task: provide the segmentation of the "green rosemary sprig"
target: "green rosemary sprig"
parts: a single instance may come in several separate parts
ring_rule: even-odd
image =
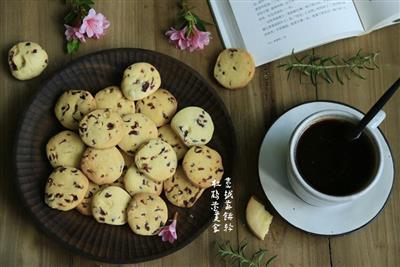
[[[313,85],[317,87],[317,82],[318,78],[321,78],[330,84],[334,82],[333,76],[343,85],[343,77],[345,77],[349,80],[352,75],[364,80],[365,78],[360,72],[367,70],[373,70],[380,67],[376,63],[376,58],[379,53],[369,53],[363,54],[360,49],[355,56],[353,56],[347,59],[339,58],[337,55],[333,56],[316,56],[313,49],[311,54],[307,54],[300,58],[295,55],[293,50],[290,59],[289,57],[289,62],[279,65],[278,67],[283,68],[288,72],[288,79],[293,71],[298,72],[299,74],[300,84],[302,81],[302,76],[307,76]]]
[[[247,243],[243,243],[241,246],[240,244],[237,250],[235,250],[228,240],[224,245],[217,242],[217,256],[227,261],[234,263],[239,263],[239,266],[255,267],[259,267],[263,266],[267,267],[277,256],[277,255],[270,257],[265,263],[265,265],[262,264],[263,261],[267,252],[268,251],[264,249],[260,249],[256,252],[249,258],[245,254],[245,250],[247,246]]]

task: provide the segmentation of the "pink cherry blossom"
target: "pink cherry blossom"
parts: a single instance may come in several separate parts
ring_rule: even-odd
[[[165,242],[167,241],[172,244],[177,238],[176,228],[177,220],[177,213],[175,213],[174,218],[171,224],[166,226],[162,227],[160,232],[158,235],[162,237],[162,241]]]
[[[107,29],[110,25],[110,23],[103,14],[99,13],[96,14],[96,12],[93,8],[89,10],[88,15],[84,18],[80,27],[79,31],[82,35],[86,33],[87,37],[91,38],[94,37],[98,39],[103,35],[105,34],[105,29]]]
[[[165,34],[169,39],[171,43],[175,44],[176,48],[178,48],[182,50],[184,50],[188,48],[190,44],[189,43],[185,36],[186,34],[187,27],[182,28],[184,29],[178,30],[174,28],[172,26]]]
[[[206,46],[209,44],[211,38],[210,34],[211,36],[210,32],[206,32],[200,31],[194,26],[191,35],[187,38],[190,45],[189,48],[190,52],[192,52],[196,50],[201,50]]]
[[[198,50],[201,50],[210,43],[211,36],[210,32],[199,31],[194,25],[192,30],[189,34],[187,26],[180,30],[171,27],[165,34],[169,38],[170,42],[175,44],[176,47],[182,50],[188,49],[191,52]]]
[[[80,42],[85,42],[86,40],[85,35],[81,33],[80,34],[79,27],[74,27],[64,24],[64,25],[66,29],[65,34],[67,41],[70,41],[74,39],[79,39]]]

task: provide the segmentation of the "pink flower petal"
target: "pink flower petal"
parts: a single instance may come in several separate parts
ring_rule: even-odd
[[[99,13],[97,15],[95,9],[90,9],[87,16],[83,19],[82,24],[80,27],[79,31],[81,34],[85,34],[90,38],[94,37],[98,39],[105,34],[105,29],[107,29],[110,25],[110,23],[103,14]]]
[[[79,41],[84,42],[86,41],[85,36],[81,33],[80,32],[78,27],[73,27],[68,25],[64,25],[66,29],[65,34],[67,41],[69,41],[75,39],[79,39]]]
[[[86,18],[91,18],[95,16],[96,14],[95,10],[92,8],[89,10],[87,17],[86,15]]]
[[[94,33],[94,31],[93,30],[90,26],[86,28],[86,33],[89,38],[93,37]]]
[[[165,242],[167,241],[171,243],[171,244],[177,239],[176,226],[176,219],[174,219],[170,225],[167,225],[163,227],[162,228],[158,235],[162,237],[162,241]]]
[[[205,32],[199,31],[195,26],[191,35],[191,36],[187,38],[189,43],[189,51],[191,52],[202,49],[209,44],[210,38],[210,34],[209,32]]]

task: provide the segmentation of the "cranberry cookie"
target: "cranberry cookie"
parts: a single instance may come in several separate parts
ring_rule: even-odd
[[[175,97],[168,91],[164,89],[159,89],[154,93],[138,101],[136,105],[136,112],[144,114],[148,117],[155,123],[157,127],[163,126],[169,122],[176,112],[177,108],[177,101]]]
[[[139,62],[131,65],[124,71],[121,87],[122,91],[126,98],[134,101],[142,99],[148,96],[156,91],[160,87],[161,83],[161,78],[159,73],[156,68],[152,65],[148,63],[143,62]]]
[[[230,89],[236,89],[244,87],[251,81],[254,75],[255,71],[255,65],[254,61],[252,57],[248,52],[243,49],[231,49],[224,49],[218,56],[214,70],[214,76],[217,81],[224,87]]]
[[[117,113],[122,116],[122,115],[131,113],[135,113],[135,102],[124,97],[120,89],[116,86],[110,86],[103,89],[96,93],[95,98],[97,105],[97,109],[109,109]]]
[[[156,235],[165,224],[168,218],[168,210],[166,204],[163,199],[158,196],[154,194],[144,193],[139,193],[134,195],[127,209],[128,223],[133,232],[137,234],[147,236]]]
[[[100,149],[104,149],[113,147],[119,143],[122,139],[125,133],[125,128],[123,124],[122,118],[115,112],[108,109],[100,109],[92,111],[88,114],[80,121],[79,126],[79,133],[84,143],[91,147]]]
[[[183,169],[189,180],[195,185],[202,188],[207,188],[212,186],[213,182],[218,183],[222,178],[224,171],[221,157],[218,152],[206,146],[195,146],[190,148],[184,157],[182,163]]]
[[[133,156],[138,148],[145,142],[151,139],[157,138],[158,134],[157,128],[153,121],[144,115],[139,113],[133,114],[127,114],[122,117],[126,134],[119,143],[118,147],[127,153],[128,155]]]
[[[41,74],[43,70],[47,67],[48,63],[48,56],[46,52],[39,44],[32,42],[20,42],[11,48],[8,54],[8,61],[11,72],[13,76],[17,79],[22,80],[26,80],[31,79]]]
[[[79,135],[71,131],[62,131],[51,138],[48,142],[46,146],[46,151],[47,157],[50,163],[53,167],[66,166],[74,167],[78,168],[79,167],[83,152],[84,152],[86,147],[80,138]]]
[[[165,195],[169,202],[176,206],[181,207],[188,208],[192,207],[202,194],[204,189],[194,186],[188,179],[181,166],[180,165],[177,169],[175,174],[170,178],[164,181],[164,189]]]
[[[106,184],[110,184],[116,181],[121,175],[123,171],[124,165],[124,161],[123,157],[117,148],[113,147],[108,149],[97,149],[88,147],[83,155],[81,163],[81,169],[91,181],[97,184],[101,185]]]
[[[94,196],[92,202],[92,212],[93,216],[99,223],[103,223],[113,225],[122,225],[127,222],[126,209],[131,199],[130,195],[123,189],[119,187],[115,186],[108,186],[97,192]]]
[[[51,173],[47,181],[45,188],[45,203],[51,208],[60,210],[65,211],[71,210],[78,206],[82,202],[87,191],[89,186],[89,181],[81,171],[75,168],[71,167],[58,167]]]
[[[179,160],[183,158],[188,149],[187,147],[180,138],[172,129],[170,125],[164,125],[158,129],[159,135],[158,137],[162,140],[166,142],[171,145],[177,156],[177,160]]]
[[[139,171],[140,171],[150,178],[155,181],[163,181],[172,176],[175,172],[177,165],[177,161],[176,154],[170,145],[160,139],[152,139],[143,145],[137,152],[135,156],[135,163]]]
[[[64,127],[71,130],[77,130],[79,123],[84,116],[90,112],[96,109],[96,103],[94,97],[88,91],[82,90],[70,90],[63,93],[58,100],[55,106],[55,114],[57,118]]]
[[[187,146],[202,145],[207,144],[211,140],[214,130],[214,125],[210,115],[203,109],[199,107],[191,106],[193,107],[187,107],[179,111],[173,118],[171,122],[171,127],[178,135],[181,139]]]

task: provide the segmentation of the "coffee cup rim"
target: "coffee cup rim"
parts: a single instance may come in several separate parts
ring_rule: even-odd
[[[307,117],[297,125],[289,140],[289,159],[292,171],[298,181],[306,191],[319,199],[334,202],[344,202],[349,201],[367,193],[378,181],[383,169],[383,159],[382,157],[383,153],[382,148],[376,135],[372,128],[367,126],[366,130],[372,141],[375,143],[376,151],[378,158],[378,164],[374,175],[369,184],[359,191],[345,196],[335,196],[320,192],[307,183],[299,171],[295,159],[295,153],[298,141],[303,133],[313,124],[330,116],[333,117],[340,117],[348,119],[354,119],[359,120],[363,117],[358,114],[340,110],[332,110],[319,111],[314,113]]]

